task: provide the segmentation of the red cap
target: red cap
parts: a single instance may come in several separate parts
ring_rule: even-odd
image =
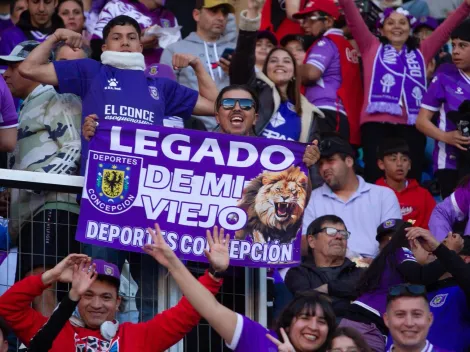
[[[321,11],[331,16],[336,20],[341,16],[339,9],[335,4],[333,0],[310,0],[305,5],[304,9],[294,14],[292,18],[300,19],[304,17],[308,14],[310,14],[317,11]]]

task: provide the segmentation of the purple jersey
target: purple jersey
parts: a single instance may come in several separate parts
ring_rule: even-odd
[[[317,42],[308,53],[306,63],[314,66],[322,72],[322,77],[313,85],[306,87],[305,95],[312,104],[321,109],[335,110],[339,109],[342,113],[346,114],[344,108],[337,95],[337,92],[341,85],[342,81],[340,59],[340,54],[334,42],[328,38],[324,37]],[[323,35],[339,35],[343,36],[343,32],[339,29],[330,29]]]
[[[10,14],[0,14],[0,38],[1,38],[3,31],[7,29],[14,26],[13,22],[11,21]]]
[[[382,317],[386,310],[386,299],[390,287],[403,283],[403,280],[400,274],[396,271],[391,271],[388,265],[382,274],[379,286],[374,292],[368,292],[363,294],[356,300],[352,303],[358,305],[376,315]],[[413,254],[412,251],[404,247],[396,251],[396,263],[399,265],[407,261],[411,261],[416,262],[416,259]]]
[[[440,111],[437,125],[440,130],[447,132],[457,130],[456,126],[446,115],[451,111],[457,111],[462,102],[470,97],[470,78],[466,74],[454,67],[454,69],[449,68],[439,71],[433,79],[424,98],[421,106],[426,109],[432,111]],[[448,145],[441,141],[435,144],[433,155],[434,170],[447,169],[456,169],[457,165],[457,160],[458,150],[455,146]]]
[[[12,95],[11,94],[2,76],[0,76],[0,129],[17,127],[18,123],[18,117]]]
[[[108,65],[104,65],[92,59],[81,59],[78,60],[55,61],[54,66],[58,79],[60,92],[74,94],[81,97],[83,104],[82,114],[84,118],[91,114],[95,114],[99,117],[100,125],[107,124],[124,126],[128,123],[146,125],[163,125],[163,121],[166,116],[178,116],[182,118],[189,118],[196,104],[198,97],[198,93],[171,80],[164,78],[148,78],[143,70],[132,70],[118,69]],[[88,143],[82,139],[82,166],[88,151]],[[81,167],[82,175],[85,167]]]
[[[261,325],[244,316],[237,314],[237,324],[232,341],[227,343],[227,347],[236,352],[278,352],[278,347],[265,336],[268,333],[277,339],[279,339],[276,333],[265,328]]]
[[[102,39],[102,32],[107,23],[112,19],[120,15],[126,15],[131,17],[137,21],[142,29],[155,25],[165,28],[173,27],[177,26],[177,20],[172,12],[163,7],[155,8],[157,9],[150,11],[144,4],[137,2],[130,2],[126,0],[113,0],[106,4],[99,15],[98,21],[95,26],[93,33],[93,38],[97,38]],[[163,49],[159,48],[152,49],[144,49],[143,53],[145,57],[146,66],[159,62]]]

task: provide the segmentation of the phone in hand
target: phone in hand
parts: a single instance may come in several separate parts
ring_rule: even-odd
[[[233,54],[235,50],[236,49],[230,48],[226,48],[223,52],[221,56],[221,58],[223,58],[229,61],[230,61],[230,60],[229,56]]]

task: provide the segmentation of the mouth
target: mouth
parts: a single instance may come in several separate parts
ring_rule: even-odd
[[[292,207],[292,203],[282,202],[278,202],[276,203],[275,204],[275,212],[277,217],[281,219],[286,219],[289,215],[290,211]]]
[[[240,115],[233,115],[230,121],[232,125],[237,126],[241,126],[243,124],[244,120],[242,116]]]
[[[392,35],[397,36],[401,36],[403,35],[403,31],[392,31]]]
[[[308,341],[313,342],[317,340],[317,336],[312,334],[303,334],[303,337],[308,340]]]
[[[276,69],[275,68],[274,73],[286,73],[286,70],[282,69]]]

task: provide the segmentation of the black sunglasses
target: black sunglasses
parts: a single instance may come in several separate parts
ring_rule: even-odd
[[[426,295],[427,292],[425,286],[421,285],[407,284],[402,284],[391,287],[388,293],[389,297],[396,297],[409,295],[416,296],[421,296]]]
[[[247,111],[248,111],[255,107],[255,103],[254,100],[246,98],[224,98],[226,99],[222,99],[220,106],[222,106],[224,110],[233,110],[237,102],[242,110]]]

